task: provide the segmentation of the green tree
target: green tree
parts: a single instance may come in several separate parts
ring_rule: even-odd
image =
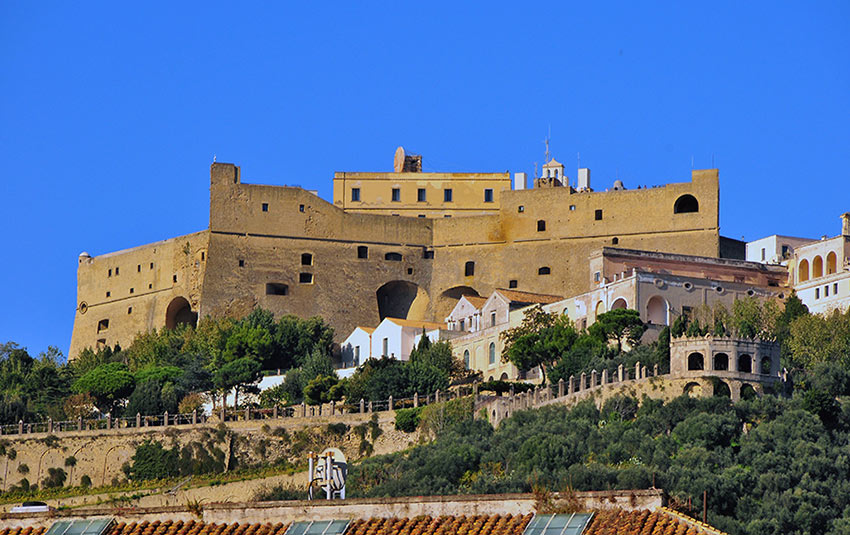
[[[308,382],[314,378],[320,376],[335,376],[336,372],[334,368],[333,363],[329,355],[323,352],[320,348],[316,347],[312,351],[304,360],[301,368],[304,378],[304,380]]]
[[[164,412],[161,398],[162,384],[159,380],[148,380],[136,386],[129,398],[126,408],[126,412],[130,415],[140,414],[144,416],[161,414]]]
[[[178,458],[178,452],[174,449],[164,448],[160,442],[148,440],[138,446],[131,460],[128,477],[133,480],[163,479],[179,473]]]
[[[803,315],[796,318],[790,325],[790,336],[788,344],[794,362],[808,368],[822,362],[836,362],[850,370],[850,310],[843,312],[837,310],[826,316],[818,315]]]
[[[325,376],[321,375],[310,380],[303,390],[306,403],[313,405],[317,405],[341,400],[344,392],[344,387],[336,376]]]
[[[113,412],[120,401],[131,394],[136,382],[124,363],[113,362],[101,365],[91,370],[75,381],[72,387],[75,392],[79,393],[88,392],[95,398],[98,408],[103,412]]]
[[[544,311],[540,305],[535,305],[524,312],[524,317],[521,325],[502,332],[500,336],[504,344],[504,348],[502,352],[502,360],[512,362],[520,371],[527,371],[539,365],[543,373],[542,382],[546,381],[547,368],[559,360],[562,355],[569,350],[578,338],[578,334],[567,316],[551,314]]]
[[[616,309],[599,315],[596,320],[588,329],[588,333],[604,342],[616,341],[618,353],[622,351],[623,344],[627,342],[633,347],[639,343],[641,337],[646,330],[645,324],[641,321],[639,312],[631,309]]]
[[[238,397],[241,390],[243,392],[251,389],[252,384],[258,380],[261,368],[260,363],[249,357],[243,357],[224,364],[214,375],[214,384],[221,392],[227,392],[233,389],[235,393],[234,400],[234,406],[238,406]]]

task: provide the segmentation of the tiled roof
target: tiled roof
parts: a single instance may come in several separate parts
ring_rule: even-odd
[[[370,334],[374,332],[375,328],[373,327],[369,327],[359,326],[356,328],[358,328]]]
[[[465,295],[461,297],[463,297],[471,304],[476,308],[480,309],[486,302],[487,298],[476,296],[469,295]]]
[[[24,528],[0,528],[0,535],[42,535],[46,530],[46,528],[42,527],[35,528],[31,527],[26,527]]]
[[[283,535],[290,523],[260,524],[240,523],[225,524],[207,523],[200,521],[167,521],[122,523],[116,524],[109,533],[109,535]]]
[[[497,288],[496,291],[507,299],[512,302],[525,303],[534,303],[547,304],[559,301],[563,299],[563,297],[549,294],[541,294],[521,291]]]
[[[413,327],[431,329],[446,329],[446,323],[440,323],[424,321],[402,319],[398,318],[386,317],[385,319],[397,325],[404,327]]]
[[[526,525],[532,518],[531,514],[523,516],[514,516],[508,515],[444,516],[436,517],[424,516],[405,519],[401,518],[357,520],[350,525],[346,535],[470,535],[521,535]]]

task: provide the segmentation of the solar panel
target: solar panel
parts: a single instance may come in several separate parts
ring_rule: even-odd
[[[284,535],[340,535],[344,534],[351,520],[331,520],[329,521],[314,521],[296,522],[291,525]]]
[[[524,535],[581,535],[592,520],[593,513],[574,513],[572,514],[558,514],[536,515],[528,525],[524,531]]]
[[[63,520],[55,522],[44,535],[102,535],[113,523],[113,518],[95,518],[97,519],[75,520]]]

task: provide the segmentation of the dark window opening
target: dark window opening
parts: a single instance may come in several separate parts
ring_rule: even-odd
[[[112,269],[109,269],[108,272],[108,277],[111,277],[112,275]]]
[[[541,232],[546,230],[546,224],[545,220],[538,220],[537,223],[537,232]]]
[[[360,259],[364,259],[368,258],[368,247],[366,246],[358,246],[357,249],[357,258]]]
[[[576,207],[576,205],[570,205],[569,208],[570,211],[575,211]]]
[[[127,313],[130,314],[132,314],[132,309],[133,311],[132,307],[128,307]]]
[[[130,288],[129,291],[130,294],[133,294],[134,292],[134,288]]]
[[[305,206],[304,204],[300,204],[299,206],[299,210],[300,212],[304,212],[305,210]]]
[[[106,296],[108,299],[111,295],[111,292],[109,291],[106,292]]]
[[[358,202],[360,201],[360,189],[358,188],[352,188],[351,193],[351,201]]]
[[[524,211],[524,207],[523,205],[519,205],[517,209],[518,213],[523,213]]]
[[[267,283],[265,291],[266,295],[279,295],[283,296],[288,295],[288,285],[281,283]]]
[[[264,212],[268,212],[269,205],[267,204],[269,203],[262,203],[262,211]]]
[[[139,265],[141,264],[137,265],[137,272],[140,272],[141,270],[141,265]]]
[[[538,275],[549,275],[551,272],[550,267],[544,266],[545,267],[540,267],[538,270]]]
[[[115,275],[118,276],[119,274],[119,269],[117,266],[115,269]]]
[[[433,250],[424,250],[423,253],[423,259],[433,259],[435,254]]]
[[[424,218],[427,216],[424,214],[420,214],[416,217],[420,218]]]
[[[419,188],[417,191],[417,201],[420,202],[425,202],[426,200],[426,190],[423,188]]]
[[[513,280],[509,280],[509,284],[508,286],[510,289],[514,289],[518,287],[518,281],[515,279],[511,279]]]
[[[152,289],[152,285],[153,287],[152,283],[147,286],[149,287],[147,288]]]
[[[245,262],[244,259],[239,259],[238,261],[238,265],[239,267],[243,267],[245,266]]]
[[[154,264],[152,261],[150,264],[150,269],[153,269],[154,268]]]
[[[687,194],[679,197],[674,204],[674,214],[683,213],[694,213],[699,211],[699,204],[696,198],[693,195]]]
[[[595,220],[602,220],[603,218],[603,212],[601,209],[597,209],[596,211],[595,209]]]
[[[452,202],[453,198],[453,194],[452,189],[444,189],[444,202]]]
[[[447,214],[443,216],[445,217],[443,218],[450,218],[453,216],[449,214]]]
[[[494,200],[493,189],[488,188],[484,190],[484,202],[487,203],[492,203]]]
[[[474,271],[475,265],[474,261],[467,261],[465,264],[465,276],[472,276],[474,275]]]
[[[392,194],[391,198],[392,202],[400,202],[400,188],[392,188]]]
[[[97,328],[97,332],[100,333],[100,332],[108,330],[109,326],[109,320],[107,319],[103,319],[98,322]]]
[[[717,353],[714,357],[714,370],[721,371],[727,371],[729,368],[729,358],[727,354],[723,353]]]
[[[175,273],[173,276],[173,283],[177,283],[177,276]]]
[[[688,358],[688,370],[703,370],[704,368],[703,355],[699,353],[691,353]]]
[[[398,253],[394,252],[389,252],[385,254],[385,260],[390,261],[402,261],[402,255]]]
[[[619,244],[619,240],[618,237],[614,237],[612,240],[612,244],[615,245]]]
[[[413,273],[413,268],[409,267],[407,269],[407,273],[408,275],[412,275]]]
[[[308,253],[303,253],[301,256],[301,265],[309,266],[313,264],[313,259],[312,254]]]
[[[299,274],[299,282],[303,284],[312,284],[313,282],[313,275],[314,274],[310,273],[303,272]]]
[[[491,311],[490,324],[491,327],[496,325],[496,312],[492,312]]]
[[[205,259],[205,252],[201,252],[201,260],[204,261]]]

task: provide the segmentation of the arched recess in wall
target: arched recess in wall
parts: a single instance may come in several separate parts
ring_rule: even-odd
[[[683,390],[683,394],[685,394],[691,397],[701,397],[703,390],[701,385],[697,382],[691,382],[686,385]]]
[[[704,358],[702,354],[697,352],[693,352],[688,357],[688,370],[693,371],[704,370]]]
[[[408,281],[390,281],[381,286],[376,292],[379,315],[381,320],[387,317],[392,317],[404,319],[422,320],[426,319],[430,303],[430,300],[426,291],[415,284]]]
[[[741,399],[748,400],[754,399],[758,397],[757,393],[753,386],[749,384],[743,384],[741,387],[741,391],[740,393]]]
[[[718,397],[722,397],[731,398],[731,390],[728,384],[720,380],[716,380],[713,386],[713,396]]]
[[[837,265],[837,257],[835,252],[829,252],[826,258],[826,275],[828,275],[836,273]]]
[[[752,373],[752,357],[748,354],[741,354],[738,358],[738,367],[737,371],[745,373]]]
[[[822,257],[818,255],[819,256],[815,256],[812,262],[812,278],[817,278],[823,276],[823,261]]]
[[[697,199],[692,195],[686,194],[679,197],[674,204],[674,214],[685,213],[694,213],[699,211],[699,204]]]
[[[442,292],[437,299],[436,303],[434,316],[442,321],[442,318],[447,317],[457,303],[461,296],[466,295],[479,297],[479,293],[474,288],[467,286],[455,286]]]
[[[606,312],[605,305],[603,301],[599,301],[596,305],[595,310],[595,314],[597,317],[602,314]]]
[[[662,297],[657,295],[652,297],[651,297],[647,303],[647,322],[651,324],[660,325],[668,325],[668,302]]]
[[[798,268],[798,282],[804,282],[809,280],[809,264],[808,260],[804,259],[800,261]]]
[[[193,326],[197,326],[198,313],[192,311],[190,303],[183,297],[175,297],[169,304],[166,310],[165,326],[169,329],[175,329],[177,326],[187,324]]]
[[[625,309],[629,306],[624,298],[619,298],[614,301],[614,302],[611,307],[611,310],[621,309]]]

